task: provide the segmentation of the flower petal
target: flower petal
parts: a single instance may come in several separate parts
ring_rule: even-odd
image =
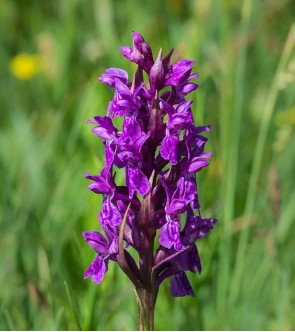
[[[144,173],[139,169],[141,168],[132,165],[128,165],[127,172],[127,180],[128,184],[127,185],[129,189],[129,198],[133,197],[135,191],[136,191],[141,195],[143,196],[147,194],[150,190],[150,185],[148,179]]]
[[[161,155],[165,160],[169,160],[172,165],[176,165],[178,160],[178,142],[179,140],[177,136],[175,135],[167,135],[163,140],[160,146],[160,151]]]
[[[180,297],[189,295],[194,296],[194,293],[192,288],[185,273],[186,272],[181,271],[173,276],[172,275],[170,286],[171,286],[170,291],[172,296],[175,297]]]
[[[174,249],[178,251],[182,249],[183,247],[180,240],[180,223],[179,219],[175,216],[172,220],[169,216],[168,220],[161,229],[159,237],[159,243],[163,246],[169,249],[174,245]]]
[[[97,253],[102,254],[106,254],[108,251],[108,245],[107,241],[104,237],[103,235],[98,232],[92,231],[88,232],[83,232],[82,234],[85,240]]]
[[[99,256],[96,257],[96,258],[91,264],[86,271],[84,275],[84,279],[88,278],[91,274],[92,276],[92,281],[97,284],[100,284],[102,281],[107,270],[107,264],[103,258]]]
[[[126,84],[128,83],[128,74],[126,71],[119,68],[110,68],[105,71],[105,72],[99,79],[100,82],[105,83],[111,87],[115,88],[115,80],[118,79],[123,83]]]

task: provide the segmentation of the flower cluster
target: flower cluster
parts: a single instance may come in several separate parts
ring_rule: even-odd
[[[190,60],[180,60],[172,65],[171,58],[173,50],[163,58],[161,49],[155,61],[150,47],[139,33],[133,32],[133,47],[124,46],[120,48],[124,57],[138,66],[131,82],[128,78],[128,73],[124,70],[116,68],[109,68],[98,80],[114,89],[114,96],[109,105],[107,116],[95,116],[90,123],[95,125],[92,131],[103,141],[105,152],[105,165],[99,175],[90,175],[86,172],[86,178],[92,181],[88,188],[94,192],[103,195],[102,207],[99,216],[99,221],[105,235],[94,231],[82,233],[85,239],[98,254],[85,273],[85,278],[92,276],[93,282],[99,283],[103,280],[110,260],[117,262],[137,288],[147,288],[156,294],[160,284],[167,278],[171,277],[171,295],[176,296],[194,295],[185,271],[201,272],[201,264],[195,240],[205,236],[214,226],[216,219],[206,219],[201,216],[196,180],[196,172],[207,166],[211,153],[203,152],[208,139],[200,134],[210,131],[209,126],[196,127],[191,110],[192,102],[185,99],[187,94],[197,89],[198,85],[192,82],[199,75],[192,72],[194,62]],[[116,169],[125,169],[125,185],[116,184]],[[119,129],[112,124],[115,116],[123,117],[123,127]],[[139,262],[127,251],[132,246],[138,254]]]

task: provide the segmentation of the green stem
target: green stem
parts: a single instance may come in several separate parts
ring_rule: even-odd
[[[155,301],[153,292],[143,288],[136,290],[137,301],[138,307],[138,323],[137,327],[139,331],[150,331],[154,330],[154,313]]]

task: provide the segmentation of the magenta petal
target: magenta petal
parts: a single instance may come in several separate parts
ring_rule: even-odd
[[[105,225],[109,225],[112,227],[114,227],[120,225],[122,221],[122,217],[120,212],[116,206],[111,202],[110,198],[108,198],[104,200],[102,207],[102,211],[101,215],[103,219],[103,220],[100,221]]]
[[[189,84],[185,84],[183,87],[183,90],[182,90],[185,95],[190,93],[198,88],[198,84],[192,83],[187,83]]]
[[[174,135],[167,135],[163,140],[160,146],[160,151],[161,155],[165,160],[169,160],[172,165],[173,165],[177,164],[178,158],[178,137]]]
[[[177,86],[184,83],[184,82],[188,80],[191,72],[194,61],[188,60],[181,60],[176,63],[177,64],[172,65],[172,72],[169,78],[166,80],[165,85],[170,85]]]
[[[89,185],[88,188],[89,189],[94,192],[98,194],[110,194],[112,193],[112,189],[107,185],[104,183],[100,181],[99,182],[95,182]]]
[[[117,79],[115,79],[116,93],[118,93],[120,95],[125,95],[129,96],[131,95],[131,91],[130,90],[127,86],[127,85],[122,82],[121,80]]]
[[[131,139],[129,140],[134,141],[136,140],[143,135],[142,130],[138,122],[135,117],[128,117],[126,116],[124,120],[122,136],[122,140]]]
[[[128,180],[129,193],[129,197],[132,198],[135,191],[136,191],[141,195],[143,196],[147,194],[150,190],[150,185],[148,180],[145,174],[137,167],[132,166],[128,166],[127,172]]]
[[[90,231],[92,232],[83,232],[82,234],[85,240],[97,253],[102,254],[106,254],[108,250],[108,246],[107,241],[102,234],[99,233],[94,231]]]
[[[203,168],[208,166],[209,164],[209,162],[204,160],[197,159],[192,161],[188,168],[188,172],[190,173],[194,173],[199,171]]]
[[[173,200],[171,203],[170,207],[166,210],[167,214],[180,213],[184,212],[186,206],[186,202],[183,200],[177,199],[179,200]]]
[[[120,49],[123,56],[130,61],[134,61],[133,52],[132,48],[128,46],[121,46]]]
[[[174,246],[175,250],[181,250],[183,246],[182,245],[180,239],[180,221],[176,218],[173,220],[169,218],[168,222],[162,227],[160,232],[159,239],[159,243],[163,246],[169,249],[173,246]]]
[[[105,83],[111,87],[115,88],[115,79],[119,79],[122,83],[127,84],[128,82],[128,74],[126,71],[119,68],[110,68],[105,71],[105,72],[99,79],[100,82]]]
[[[108,140],[112,138],[112,136],[109,131],[105,128],[99,126],[92,128],[92,132],[98,136],[99,137],[103,139],[104,139]]]
[[[96,256],[98,257],[94,260],[86,271],[84,275],[84,279],[88,278],[91,274],[92,276],[92,281],[97,284],[100,284],[102,281],[107,270],[107,266],[103,258],[99,256]]]

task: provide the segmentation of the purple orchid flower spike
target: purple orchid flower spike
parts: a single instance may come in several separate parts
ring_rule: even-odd
[[[105,165],[98,175],[85,174],[86,179],[93,181],[87,188],[103,197],[101,210],[98,215],[99,223],[106,236],[96,231],[84,232],[83,236],[87,243],[93,248],[97,255],[86,271],[84,277],[92,277],[92,281],[98,284],[102,282],[108,269],[109,261],[115,261],[135,286],[139,308],[138,330],[154,329],[154,309],[159,288],[164,280],[170,278],[170,292],[173,297],[195,295],[187,276],[188,272],[201,273],[201,262],[196,242],[212,230],[216,220],[203,218],[200,213],[200,208],[196,177],[196,173],[208,166],[211,153],[205,152],[206,138],[201,134],[210,130],[209,126],[195,127],[192,100],[186,100],[186,96],[199,86],[191,80],[198,78],[198,74],[193,72],[194,61],[184,59],[175,63],[171,62],[173,50],[163,57],[161,49],[155,60],[150,46],[138,32],[132,32],[133,47],[121,46],[121,52],[126,59],[136,64],[137,68],[131,82],[126,71],[119,68],[109,68],[100,76],[99,81],[114,89],[114,97],[110,100],[107,116],[97,116],[87,122],[94,125],[92,131],[103,143],[105,151]],[[117,183],[116,172],[119,168],[125,171],[125,183]],[[117,128],[112,119],[118,116],[122,118],[122,128]]]

